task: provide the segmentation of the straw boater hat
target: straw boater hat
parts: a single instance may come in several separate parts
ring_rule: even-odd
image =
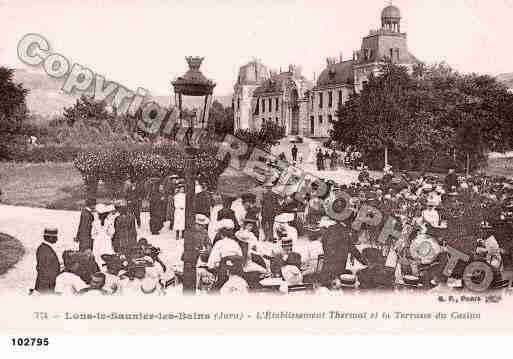
[[[223,219],[217,222],[217,229],[218,231],[224,229],[233,230],[235,227],[233,220],[229,219]]]
[[[293,221],[294,219],[294,214],[290,213],[283,213],[275,217],[275,222],[280,223],[288,223]]]
[[[110,204],[107,205],[107,204],[100,203],[96,205],[95,209],[97,213],[102,214],[111,212],[115,210],[115,209],[114,205]]]
[[[210,221],[208,217],[202,214],[196,214],[195,217],[195,222],[200,225],[208,225]]]
[[[153,278],[147,277],[143,279],[140,288],[142,293],[147,294],[152,294],[156,292],[157,288],[157,280],[156,280]]]
[[[352,272],[348,271],[346,271],[346,272],[340,275],[339,278],[342,286],[345,287],[351,288],[355,286],[356,284],[356,277]]]

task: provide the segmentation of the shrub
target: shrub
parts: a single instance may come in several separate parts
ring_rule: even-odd
[[[112,191],[128,178],[135,180],[148,179],[152,177],[162,178],[170,174],[185,175],[186,158],[192,159],[193,168],[200,178],[206,181],[210,188],[216,187],[218,178],[226,168],[229,162],[227,157],[221,162],[215,157],[215,153],[200,149],[192,149],[188,154],[176,144],[168,143],[156,146],[146,144],[135,146],[131,148],[108,148],[91,151],[83,151],[77,156],[73,164],[82,175],[90,196],[94,195],[95,189],[98,181],[104,181]]]

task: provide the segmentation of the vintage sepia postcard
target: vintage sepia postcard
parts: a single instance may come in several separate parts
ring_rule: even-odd
[[[513,327],[510,317],[513,298],[513,52],[510,39],[511,0],[478,1],[468,0],[368,0],[186,1],[0,0],[0,28],[4,33],[0,48],[0,300],[0,334],[8,336],[11,347],[48,347],[48,335],[135,335],[221,333],[246,334],[511,334]]]

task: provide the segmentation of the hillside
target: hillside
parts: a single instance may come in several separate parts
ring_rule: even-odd
[[[15,69],[15,82],[22,83],[24,87],[30,90],[27,100],[28,107],[31,112],[46,116],[49,116],[62,113],[64,107],[67,107],[75,103],[79,96],[77,95],[70,95],[62,92],[61,89],[63,83],[63,79],[57,79],[50,77],[45,73],[40,71],[32,71],[24,69]],[[194,107],[199,108],[203,107],[202,99],[198,98],[184,98],[184,105],[190,108]],[[156,102],[165,107],[169,106],[170,100],[169,95],[157,95],[152,97]],[[214,97],[225,106],[231,106],[231,95],[222,95]]]

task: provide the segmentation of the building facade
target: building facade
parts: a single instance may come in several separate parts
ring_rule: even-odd
[[[341,55],[338,59],[328,57],[326,67],[313,85],[302,75],[299,67],[290,64],[288,71],[271,72],[259,61],[255,60],[241,67],[234,89],[233,101],[235,130],[249,128],[258,129],[264,121],[273,121],[285,127],[287,135],[298,135],[308,137],[328,137],[339,105],[345,103],[351,94],[361,92],[371,74],[378,76],[380,67],[386,60],[411,68],[419,61],[408,51],[407,34],[401,32],[401,12],[395,5],[389,5],[381,11],[381,29],[372,30],[363,38],[361,48],[353,52],[352,59],[344,60]]]

